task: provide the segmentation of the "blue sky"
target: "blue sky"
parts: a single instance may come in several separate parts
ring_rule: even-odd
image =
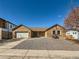
[[[69,13],[71,9],[71,5],[72,6],[70,2],[70,0],[0,0],[0,17],[10,21],[13,23],[18,24],[16,25],[23,24],[27,26],[34,27],[49,27],[55,24],[58,24],[63,25],[64,23],[65,18],[66,18]],[[79,6],[79,0],[74,0],[73,6]]]

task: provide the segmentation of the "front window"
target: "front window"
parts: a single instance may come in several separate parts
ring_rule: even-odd
[[[58,30],[54,30],[53,33],[54,34],[60,35],[60,31]]]
[[[5,28],[5,23],[2,23],[3,26],[1,27]]]
[[[10,25],[10,28],[12,28],[12,25]]]
[[[60,31],[57,31],[57,34],[60,35]]]
[[[53,34],[55,34],[55,31],[53,31]]]
[[[73,32],[73,34],[76,34],[76,32]]]

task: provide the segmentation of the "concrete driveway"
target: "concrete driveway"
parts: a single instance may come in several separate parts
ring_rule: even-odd
[[[66,40],[62,39],[55,39],[41,38],[33,38],[26,40],[22,42],[11,49],[21,49],[34,50],[62,50],[75,51],[79,51],[79,46],[76,44]]]

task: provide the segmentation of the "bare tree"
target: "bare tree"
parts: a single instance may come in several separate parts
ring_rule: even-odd
[[[65,19],[64,24],[67,30],[68,29],[79,29],[79,7],[78,7],[74,9],[73,9],[67,18]]]

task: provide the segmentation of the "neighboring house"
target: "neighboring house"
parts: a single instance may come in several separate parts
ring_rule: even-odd
[[[4,39],[8,39],[12,38],[12,30],[15,26],[16,28],[16,25],[12,23],[1,18],[0,19],[0,40]]]
[[[25,38],[38,37],[52,37],[54,35],[59,35],[60,37],[64,37],[65,33],[65,28],[57,24],[49,28],[30,28],[26,26],[22,25],[18,26],[13,29],[13,38]]]
[[[76,30],[68,30],[66,33],[67,37],[69,35],[73,37],[75,39],[79,39],[79,32]]]
[[[60,38],[64,37],[66,32],[65,28],[64,27],[57,24],[53,26],[52,26],[45,31],[45,37],[52,37],[56,35]]]

